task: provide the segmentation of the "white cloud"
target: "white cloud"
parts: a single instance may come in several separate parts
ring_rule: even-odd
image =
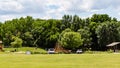
[[[83,0],[82,4],[80,5],[80,9],[81,8],[86,11],[90,11],[93,5],[94,1],[92,0]]]
[[[19,12],[23,10],[23,6],[19,3],[13,0],[14,1],[9,1],[11,0],[7,1],[1,1],[0,4],[0,10],[3,11],[12,11]]]
[[[8,15],[10,16],[6,15],[2,15],[1,17],[0,15],[0,21],[2,22],[8,20],[12,20],[10,19],[17,18],[13,15]]]
[[[76,14],[82,17],[85,17],[95,13],[107,13],[113,16],[114,14],[117,17],[119,17],[119,14],[118,14],[120,10],[120,0],[1,0],[0,3],[0,20],[2,21],[14,18],[16,18],[29,15],[30,16],[32,16],[36,18],[38,17],[41,18],[63,18],[61,17],[65,14],[72,14],[72,15]]]

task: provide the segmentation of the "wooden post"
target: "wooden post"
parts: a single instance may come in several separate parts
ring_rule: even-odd
[[[115,51],[115,45],[114,47],[114,53]]]

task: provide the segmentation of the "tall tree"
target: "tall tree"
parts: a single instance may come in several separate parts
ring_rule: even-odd
[[[97,26],[98,28],[99,23],[93,22],[92,21],[89,25],[90,30],[91,34],[92,41],[91,39],[92,42],[91,47],[92,50],[99,50],[98,44],[98,40],[96,32],[95,33]]]
[[[83,45],[84,49],[88,49],[86,50],[90,49],[91,45],[90,47],[91,43],[91,39],[92,40],[90,31],[88,27],[83,28],[85,29],[79,29],[78,32],[79,33],[81,34],[81,38],[83,39]]]
[[[35,40],[37,40],[33,43],[38,46],[46,48],[45,47],[49,48],[47,47],[54,47],[57,41],[59,35],[61,23],[61,21],[57,20],[49,19],[51,20],[43,21],[39,21],[37,20],[34,24],[34,29],[32,31],[34,39]]]
[[[119,34],[118,27],[119,27],[117,22],[105,22],[101,24],[101,26],[100,24],[96,30],[97,35],[98,39],[99,47],[101,50],[106,50],[106,45],[112,43],[112,42],[116,42],[119,41]]]
[[[65,28],[70,28],[71,27],[72,17],[71,15],[64,15],[62,18],[62,27],[61,25],[62,30],[67,29]]]
[[[111,21],[111,17],[108,16],[110,15],[104,14],[94,14],[91,18],[92,23],[93,22],[100,23],[107,21]]]
[[[71,29],[75,31],[76,31],[84,26],[83,23],[82,19],[80,18],[78,17],[80,16],[74,15],[72,18],[71,25]]]

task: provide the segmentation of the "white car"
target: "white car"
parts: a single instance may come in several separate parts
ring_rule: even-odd
[[[75,52],[78,54],[82,53],[83,52],[82,49],[79,49]]]
[[[55,53],[54,48],[49,48],[48,50],[48,54],[54,54]]]

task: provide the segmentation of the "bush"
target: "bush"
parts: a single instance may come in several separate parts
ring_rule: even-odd
[[[83,44],[83,39],[81,39],[81,35],[79,33],[75,32],[64,32],[64,34],[62,33],[63,34],[60,39],[59,42],[63,47],[69,49],[73,50],[77,48]]]

